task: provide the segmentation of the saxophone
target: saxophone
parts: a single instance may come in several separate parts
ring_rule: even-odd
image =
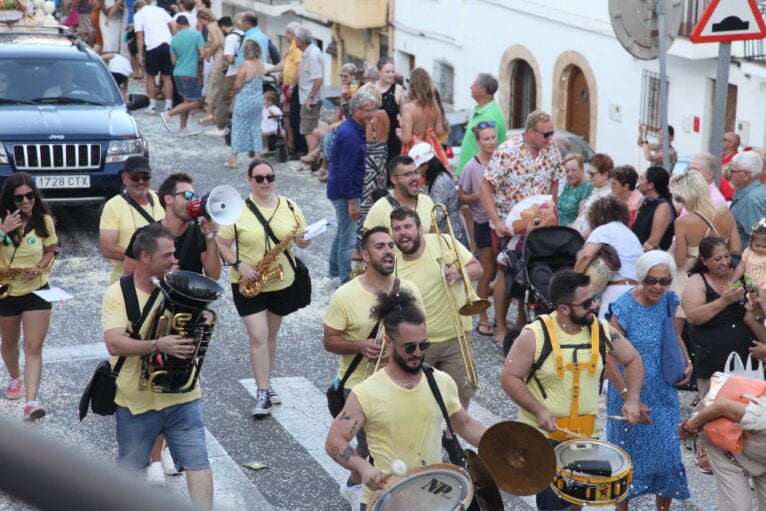
[[[279,258],[280,254],[286,250],[294,239],[302,236],[303,230],[296,227],[288,233],[288,235],[269,251],[253,268],[257,272],[258,276],[253,280],[248,280],[241,276],[238,282],[239,292],[246,298],[251,298],[260,293],[264,287],[277,280],[284,281],[284,271],[281,264],[278,264],[272,268],[273,263]]]
[[[11,268],[0,268],[0,300],[7,298],[10,294],[13,287],[11,281],[15,280],[24,273],[34,274],[36,276],[42,275],[44,273],[49,272],[55,259],[55,255],[45,268],[33,267]]]

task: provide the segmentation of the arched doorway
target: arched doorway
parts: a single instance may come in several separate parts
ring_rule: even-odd
[[[567,86],[566,109],[566,116],[565,129],[580,136],[590,143],[590,130],[591,100],[589,87],[585,75],[579,66],[572,65],[565,74]]]
[[[536,84],[534,72],[530,65],[524,59],[516,59],[512,65],[510,90],[509,119],[509,128],[523,128],[527,115],[535,109],[537,103],[536,98]]]

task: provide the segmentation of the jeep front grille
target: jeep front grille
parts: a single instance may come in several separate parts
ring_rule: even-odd
[[[15,144],[13,148],[16,170],[79,170],[98,169],[101,165],[101,146],[97,144]]]

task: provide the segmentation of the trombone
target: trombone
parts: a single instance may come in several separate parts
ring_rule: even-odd
[[[441,255],[437,260],[441,267],[441,276],[448,302],[449,310],[466,370],[468,382],[474,390],[478,388],[478,376],[472,356],[469,343],[462,326],[462,322],[459,316],[472,316],[486,311],[490,305],[488,300],[479,298],[472,287],[466,270],[460,259],[457,247],[458,242],[456,238],[444,204],[439,203],[434,205],[431,211],[432,223],[438,235],[439,244]],[[445,267],[446,262],[451,259],[447,258],[448,253],[453,253],[455,264],[459,269],[463,281],[466,298],[466,303],[458,309],[451,287],[446,278]],[[438,227],[437,214],[440,210],[446,221],[448,234],[452,245],[445,248],[446,241]]]

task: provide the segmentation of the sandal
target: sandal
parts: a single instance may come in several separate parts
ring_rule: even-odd
[[[490,328],[489,324],[479,323],[475,329],[478,334],[484,336],[494,336],[494,331]],[[486,330],[482,330],[483,327]]]
[[[232,165],[231,163],[227,161],[227,162],[223,164],[223,167],[230,169],[238,169],[238,164],[236,164]]]

